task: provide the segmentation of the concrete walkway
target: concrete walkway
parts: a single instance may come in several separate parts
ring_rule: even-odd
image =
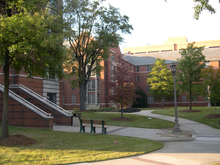
[[[180,128],[182,133],[179,135],[172,135],[172,129],[151,129],[141,128],[125,127],[109,126],[107,133],[111,135],[116,135],[136,137],[159,141],[164,143],[164,147],[160,150],[151,153],[133,157],[117,159],[106,161],[95,162],[89,163],[79,163],[78,165],[136,165],[172,165],[200,165],[211,164],[216,162],[220,162],[220,129],[215,129],[206,125],[196,122],[185,119],[178,118],[179,120]],[[141,111],[133,114],[152,117],[161,119],[165,120],[174,121],[174,117],[172,117],[154,114],[150,113],[153,111]],[[54,126],[54,130],[56,131],[79,132],[79,127],[65,126]],[[86,132],[90,132],[89,128],[86,128]],[[97,129],[98,134],[101,130]]]

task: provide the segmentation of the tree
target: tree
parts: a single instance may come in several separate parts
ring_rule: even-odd
[[[132,107],[136,107],[140,108],[143,107],[141,108],[147,107],[147,96],[145,92],[141,87],[136,87],[138,88],[134,91],[137,96],[140,96],[134,99],[137,101],[134,102]]]
[[[118,9],[110,5],[109,4],[109,8],[101,6],[101,1],[79,0],[66,0],[65,5],[65,19],[70,22],[69,35],[68,39],[70,46],[70,55],[71,57],[67,65],[71,66],[75,65],[75,76],[77,76],[77,79],[70,79],[73,85],[79,86],[80,92],[79,94],[80,98],[80,110],[86,110],[86,87],[91,75],[92,71],[100,71],[101,68],[99,64],[99,61],[107,59],[109,54],[109,47],[117,47],[119,42],[123,40],[121,36],[122,33],[130,33],[132,26],[128,24],[129,18],[120,14]]]
[[[151,86],[150,90],[150,94],[154,96],[154,98],[162,100],[161,101],[161,107],[163,107],[163,98],[168,98],[172,97],[173,93],[174,86],[173,83],[173,76],[170,70],[167,69],[167,64],[165,64],[165,60],[163,59],[157,59],[150,73],[148,74],[147,81],[148,86]]]
[[[196,5],[194,8],[194,18],[198,20],[200,15],[203,10],[207,10],[211,12],[211,14],[215,14],[216,12],[216,10],[209,4],[209,0],[195,0],[193,1],[197,4]],[[167,2],[167,0],[164,1]]]
[[[202,83],[201,70],[206,66],[206,62],[205,57],[202,52],[204,49],[204,47],[194,47],[194,44],[196,43],[189,43],[186,49],[182,49],[184,50],[180,51],[181,57],[182,58],[178,59],[177,71],[176,75],[177,75],[177,85],[177,89],[182,93],[188,92],[188,96],[190,100],[190,110],[192,110],[192,101],[193,97],[196,97],[201,94],[203,88],[202,87]]]
[[[121,117],[123,117],[123,107],[132,104],[134,100],[137,96],[134,92],[135,91],[135,87],[130,78],[131,74],[127,66],[125,61],[121,59],[120,58],[116,67],[115,68],[117,69],[112,70],[111,80],[108,82],[107,83],[107,90],[108,88],[111,92],[111,95],[107,96],[106,99],[111,100],[115,103],[121,105]]]
[[[204,78],[204,85],[209,88],[208,89],[207,93],[208,95],[209,101],[213,102],[215,105],[215,113],[217,113],[216,110],[216,102],[217,104],[220,100],[220,68],[214,68],[210,66],[209,67],[202,70],[202,75]]]
[[[215,14],[216,12],[214,8],[209,4],[209,0],[193,0],[196,2],[196,6],[194,8],[194,12],[195,10],[194,14],[194,18],[198,20],[200,15],[203,10],[207,10],[211,12],[211,14]]]
[[[57,74],[57,76],[62,76],[63,47],[61,43],[63,38],[62,29],[60,29],[61,25],[60,21],[62,21],[60,15],[55,14],[51,14],[49,8],[47,8],[47,4],[41,3],[39,2],[45,2],[39,0],[37,4],[33,1],[27,1],[21,0],[17,1],[7,0],[1,1],[0,30],[0,66],[4,66],[4,105],[2,119],[2,130],[1,135],[2,139],[7,138],[9,133],[8,126],[8,105],[9,77],[9,69],[14,68],[17,72],[22,71],[28,72],[29,76],[36,75],[47,77],[48,71],[50,75],[51,74]]]

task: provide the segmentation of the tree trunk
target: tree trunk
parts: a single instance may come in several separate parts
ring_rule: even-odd
[[[216,101],[215,104],[215,115],[217,113],[216,110]]]
[[[191,97],[192,93],[190,89],[190,110],[192,110],[192,95]]]
[[[163,108],[163,97],[161,97],[161,108]]]
[[[123,105],[121,103],[121,118],[123,118]]]
[[[9,85],[10,81],[9,83],[9,51],[7,51],[6,54],[4,69],[4,97],[3,109],[2,120],[2,127],[1,138],[3,139],[7,138],[9,134],[8,123],[8,99]]]
[[[86,87],[86,83],[84,82],[83,82],[79,84],[80,90],[79,94],[80,96],[80,110],[86,110],[86,99],[87,101],[86,96],[86,89],[87,91]]]
[[[208,107],[211,107],[211,103],[210,96],[211,92],[210,91],[210,87],[209,84],[207,88],[208,90],[208,96],[209,94],[208,99]]]

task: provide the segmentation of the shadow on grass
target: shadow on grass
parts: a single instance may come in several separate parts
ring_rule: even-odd
[[[137,155],[146,153],[154,151],[161,148],[164,145],[161,143],[152,141],[145,139],[119,136],[109,135],[93,134],[83,133],[61,132],[49,130],[34,129],[26,128],[15,127],[9,126],[10,134],[21,134],[26,136],[37,141],[37,143],[27,146],[13,146],[15,147],[0,146],[1,153],[0,158],[1,163],[6,164],[29,164],[27,163],[36,164],[60,164],[73,163],[86,162],[106,160]]]

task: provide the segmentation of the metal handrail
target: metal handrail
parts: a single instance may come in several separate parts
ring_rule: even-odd
[[[69,112],[61,107],[54,103],[42,96],[32,90],[25,86],[21,84],[12,84],[8,87],[11,88],[23,88],[33,94],[37,96],[37,97],[42,99],[45,100],[45,101],[53,106],[55,106],[55,107],[69,115],[70,115],[70,112]]]
[[[15,93],[10,90],[9,89],[9,94],[13,95],[18,98],[25,102],[27,104],[33,107],[42,113],[50,117],[51,117],[51,113],[48,113],[39,108],[33,104],[21,97]],[[3,93],[4,91],[4,85],[1,85],[0,83],[0,88],[1,86]]]

